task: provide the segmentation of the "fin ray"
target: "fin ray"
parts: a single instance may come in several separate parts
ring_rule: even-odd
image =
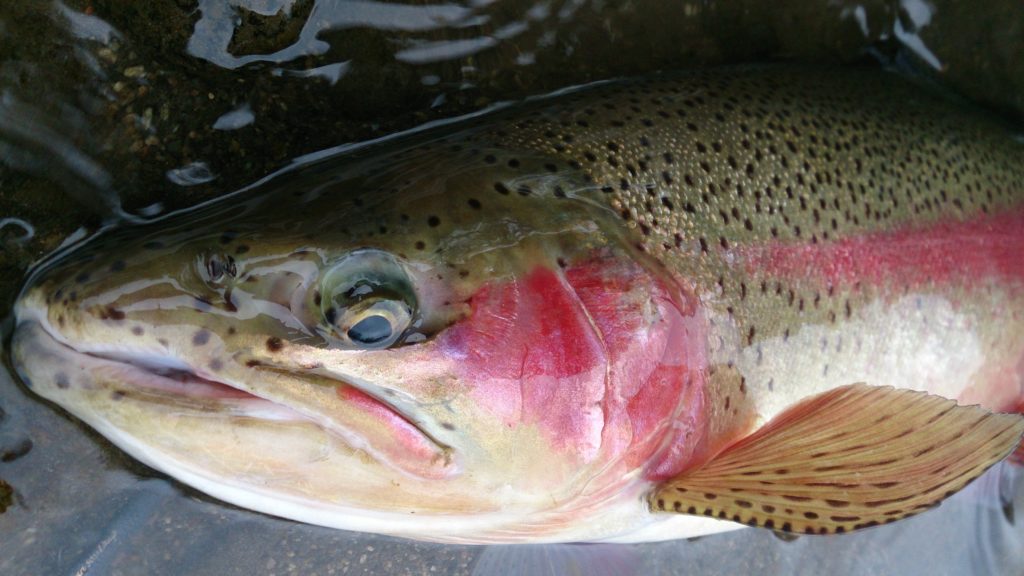
[[[958,406],[955,401],[922,392],[859,384],[840,387],[800,402],[753,433],[741,439],[703,465],[664,482],[650,497],[651,509],[711,516],[787,532],[819,534],[845,532],[895,521],[933,507],[962,488],[1015,449],[1024,430],[1024,418],[1015,414],[996,414],[976,406]]]

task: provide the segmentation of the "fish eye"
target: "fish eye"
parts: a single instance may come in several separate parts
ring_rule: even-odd
[[[322,276],[319,306],[324,325],[320,332],[327,338],[346,348],[365,349],[380,349],[390,347],[405,334],[412,322],[415,311],[415,300],[408,275],[393,257],[386,253],[373,250],[363,250],[349,255],[334,265]]]

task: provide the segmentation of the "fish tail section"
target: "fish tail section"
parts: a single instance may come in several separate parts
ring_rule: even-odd
[[[710,516],[781,531],[814,534],[842,533],[896,521],[936,506],[1018,448],[1024,428],[1024,416],[994,413],[977,406],[959,406],[952,400],[915,391],[853,383],[810,398],[785,411],[757,431],[724,450],[700,468],[686,472],[662,484],[648,498],[653,510]]]

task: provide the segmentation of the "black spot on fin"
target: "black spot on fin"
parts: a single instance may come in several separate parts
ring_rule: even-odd
[[[707,462],[664,483],[648,497],[653,511],[695,512],[788,533],[821,534],[848,532],[891,522],[933,508],[1010,454],[1017,446],[1024,431],[1024,417],[1017,414],[996,414],[976,406],[958,406],[953,400],[910,390],[856,384],[840,387],[803,401],[783,412],[760,429],[725,449]]]

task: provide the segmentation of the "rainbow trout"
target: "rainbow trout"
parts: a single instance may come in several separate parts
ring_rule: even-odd
[[[450,542],[639,541],[698,535],[746,525],[796,533],[831,534],[892,522],[934,506],[1015,450],[1024,427],[1019,414],[1024,376],[1024,146],[994,122],[876,71],[766,67],[703,71],[598,85],[329,159],[201,209],[102,235],[35,274],[17,304],[12,358],[26,386],[77,416],[131,455],[193,487],[241,507],[326,526]]]

